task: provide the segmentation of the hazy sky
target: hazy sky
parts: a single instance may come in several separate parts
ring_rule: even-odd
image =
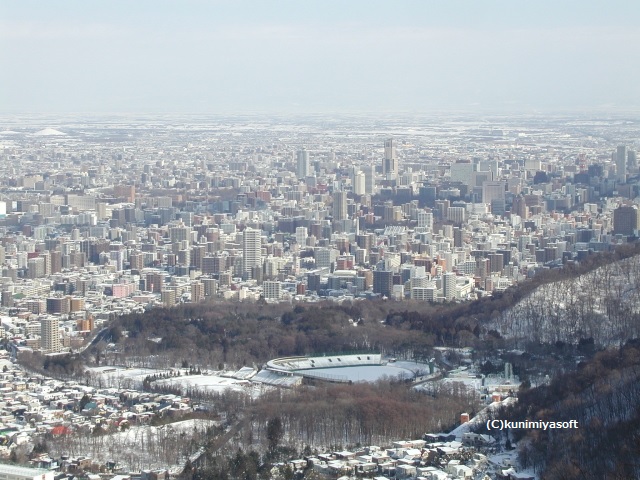
[[[422,0],[410,1],[303,0],[287,1],[161,1],[157,0],[63,1],[0,1],[0,113],[135,112],[181,113],[399,111],[462,110],[521,111],[571,109],[636,109],[640,107],[640,0],[615,1],[567,0],[491,1]]]

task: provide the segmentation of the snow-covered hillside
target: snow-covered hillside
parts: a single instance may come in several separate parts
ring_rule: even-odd
[[[561,341],[575,343],[582,338],[593,338],[596,344],[603,345],[617,344],[640,335],[640,256],[636,256],[600,267],[593,271],[572,279],[562,280],[540,286],[531,294],[496,318],[493,327],[506,337],[525,341],[548,342]]]

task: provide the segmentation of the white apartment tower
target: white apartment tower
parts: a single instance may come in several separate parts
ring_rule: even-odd
[[[442,275],[443,295],[446,301],[453,301],[456,297],[456,277],[455,273],[447,272]]]
[[[247,278],[252,278],[251,272],[254,267],[262,267],[261,248],[261,231],[257,229],[246,228],[243,233],[243,273],[249,277]]]
[[[433,213],[422,210],[423,211],[418,211],[417,216],[417,221],[418,227],[422,227],[427,228],[430,232],[433,227]]]
[[[310,175],[311,171],[310,165],[309,156],[308,152],[304,149],[297,151],[296,156],[296,167],[297,167],[296,171],[298,179],[303,179]]]
[[[304,249],[306,245],[306,241],[308,234],[307,228],[305,227],[296,227],[295,235],[296,241],[296,242],[300,247],[300,248]]]
[[[353,190],[356,195],[362,195],[366,194],[366,177],[364,173],[360,171],[355,173],[353,181]]]
[[[59,327],[59,322],[57,317],[47,317],[42,319],[41,320],[41,349],[47,353],[55,353],[60,351],[61,347]]]
[[[626,146],[618,146],[616,152],[615,158],[616,168],[616,172],[617,180],[622,183],[626,182],[627,174],[627,164],[628,150]]]
[[[265,281],[263,284],[263,297],[266,299],[271,299],[278,300],[282,297],[281,284],[279,281]]]

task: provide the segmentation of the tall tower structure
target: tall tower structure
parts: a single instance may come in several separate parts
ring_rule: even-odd
[[[336,191],[333,195],[333,220],[338,221],[347,219],[347,193],[344,191]]]
[[[361,171],[357,171],[354,176],[353,183],[353,190],[356,195],[362,195],[366,194],[366,178],[365,174]]]
[[[261,231],[257,229],[246,228],[243,233],[243,272],[248,278],[252,278],[251,276],[252,268],[262,266],[261,249]]]
[[[296,171],[298,179],[303,179],[310,175],[311,171],[310,165],[309,156],[308,152],[304,149],[297,151],[296,158],[296,163],[297,167]]]
[[[398,163],[396,151],[396,144],[394,139],[386,139],[384,145],[383,173],[387,179],[396,179],[398,174]]]
[[[363,170],[365,178],[365,194],[370,195],[374,194],[375,186],[375,170],[372,165],[368,165],[364,167],[363,166]]]
[[[627,174],[627,162],[628,150],[626,146],[618,146],[616,152],[616,157],[615,155],[616,163],[616,175],[618,182],[622,183],[626,182]]]

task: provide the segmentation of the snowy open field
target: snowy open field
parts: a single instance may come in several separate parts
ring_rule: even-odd
[[[151,375],[166,373],[169,371],[165,370],[130,367],[132,368],[113,366],[104,366],[102,367],[94,367],[85,369],[85,376],[89,378],[92,384],[104,387],[117,388],[126,388],[137,389],[141,388],[144,378]]]
[[[295,373],[313,377],[330,379],[334,378],[356,382],[373,382],[385,378],[413,378],[413,373],[409,370],[404,368],[387,365],[365,365],[363,366],[355,366],[332,368],[322,368],[297,370]]]
[[[218,423],[211,420],[198,419],[182,421],[160,426],[134,426],[125,431],[106,435],[69,435],[64,440],[64,444],[54,446],[61,452],[53,452],[88,456],[97,462],[102,463],[113,460],[117,461],[117,467],[132,471],[139,471],[144,469],[170,468],[184,464],[188,456],[193,454],[198,444],[202,442],[207,427],[214,426]]]
[[[244,380],[238,380],[233,378],[225,377],[218,375],[213,374],[209,375],[191,375],[158,380],[154,383],[158,386],[179,386],[185,389],[196,389],[201,391],[221,393],[225,391],[230,390],[241,392],[250,388],[251,382]]]

